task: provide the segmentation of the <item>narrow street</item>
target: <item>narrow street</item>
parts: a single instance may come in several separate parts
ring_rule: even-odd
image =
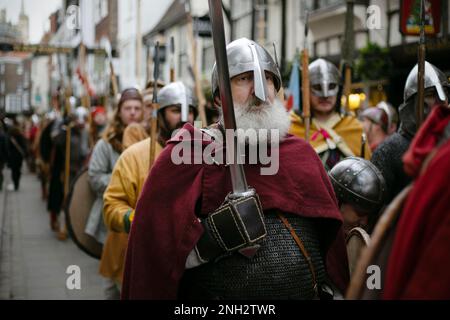
[[[103,299],[102,286],[102,279],[98,272],[99,261],[88,256],[78,248],[70,238],[65,241],[59,241],[49,226],[49,218],[46,209],[46,203],[41,198],[40,185],[36,175],[30,174],[24,165],[21,183],[19,191],[10,191],[7,187],[10,181],[10,170],[4,170],[5,181],[0,197],[0,299]],[[69,290],[66,285],[66,281],[71,274],[66,273],[67,268],[72,265],[79,266],[81,273],[81,289]]]

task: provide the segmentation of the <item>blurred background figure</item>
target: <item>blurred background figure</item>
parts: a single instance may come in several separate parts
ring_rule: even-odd
[[[363,123],[363,129],[367,139],[370,148],[372,152],[390,135],[394,133],[397,129],[398,117],[396,112],[394,108],[389,104],[383,101],[376,105],[376,107],[372,107],[365,110],[359,115]]]
[[[37,144],[36,151],[37,149],[37,174],[39,179],[41,183],[41,196],[43,200],[47,200],[49,191],[48,188],[48,184],[50,180],[50,165],[52,144],[51,135],[52,128],[56,118],[57,114],[53,111],[46,114],[42,120],[40,125],[40,129],[36,140]]]
[[[40,120],[38,114],[33,114],[27,122],[28,124],[27,129],[25,135],[27,142],[27,147],[29,151],[27,159],[27,164],[30,172],[35,174],[36,170],[36,156],[37,152],[36,148],[36,142],[39,130],[39,124]]]
[[[28,154],[27,142],[20,126],[19,122],[14,118],[12,121],[12,126],[9,127],[8,132],[8,165],[11,170],[12,175],[13,187],[16,192],[19,188],[20,184],[21,172],[23,160],[27,158]]]
[[[378,104],[382,107],[382,108],[387,109],[389,118],[389,127],[388,131],[389,135],[390,135],[396,132],[398,128],[399,122],[399,118],[397,110],[389,103],[383,102],[383,101]]]
[[[7,154],[8,156],[7,139],[6,129],[3,122],[3,118],[0,118],[0,192],[3,188],[3,169],[8,159]]]
[[[131,146],[132,145],[149,137],[148,133],[144,127],[141,123],[132,123],[126,127],[124,131],[122,143],[123,147],[124,150]]]
[[[361,137],[363,133],[363,127],[359,120],[351,114],[346,111],[342,104],[342,94],[343,86],[341,73],[333,63],[324,59],[319,58],[309,64],[310,90],[311,124],[309,130],[309,136],[311,145],[319,156],[327,171],[344,158],[351,156],[362,156],[368,159],[370,158],[371,152],[367,146],[363,145]],[[291,111],[291,126],[290,133],[304,139],[305,137],[306,125],[299,108],[296,108]]]
[[[51,139],[50,144],[50,179],[48,203],[47,209],[50,213],[50,222],[52,230],[58,231],[58,239],[65,241],[66,237],[65,231],[61,231],[59,224],[58,217],[63,205],[64,197],[64,183],[66,151],[66,133],[69,128],[70,132],[70,155],[69,186],[73,180],[82,168],[89,153],[88,138],[88,134],[85,127],[87,119],[87,110],[83,107],[78,107],[63,119],[58,117],[53,123],[50,134]]]
[[[91,118],[92,120],[90,130],[90,134],[92,138],[93,136],[93,141],[94,145],[100,139],[103,132],[106,127],[107,123],[107,117],[106,110],[103,106],[99,105],[96,106],[92,108],[91,109]]]
[[[88,168],[89,180],[92,189],[96,195],[96,199],[93,205],[85,228],[85,232],[93,237],[100,243],[104,244],[100,266],[100,274],[105,277],[104,286],[105,298],[109,300],[115,300],[120,298],[120,279],[118,271],[121,267],[104,258],[107,254],[108,248],[115,249],[107,246],[105,242],[107,230],[103,220],[103,195],[110,181],[113,169],[117,160],[124,149],[123,142],[123,136],[125,128],[130,124],[135,123],[141,123],[143,119],[143,101],[142,96],[137,88],[127,88],[122,93],[112,121],[104,131],[102,137],[96,144],[92,153]]]

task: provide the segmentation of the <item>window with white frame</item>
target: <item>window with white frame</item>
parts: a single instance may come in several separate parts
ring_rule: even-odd
[[[6,94],[5,105],[5,111],[8,113],[17,113],[21,111],[21,97],[20,95],[12,94],[8,94],[7,96]]]
[[[2,63],[0,65],[0,74],[2,74],[2,76],[5,72],[5,65],[6,64]]]
[[[0,93],[3,94],[5,93],[5,80],[2,80],[0,83]]]

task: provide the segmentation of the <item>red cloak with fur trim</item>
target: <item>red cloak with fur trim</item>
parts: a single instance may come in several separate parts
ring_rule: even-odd
[[[450,110],[446,105],[434,109],[417,134],[403,159],[405,170],[409,175],[417,177],[405,203],[401,216],[396,229],[396,233],[388,262],[383,294],[383,299],[450,299],[450,195],[450,139],[440,146],[439,144],[445,128],[450,124]],[[434,155],[429,159],[430,153]]]
[[[177,135],[174,139],[170,140],[156,161],[146,182],[137,204],[136,213],[129,238],[122,291],[122,299],[176,299],[179,282],[185,269],[186,258],[198,241],[204,229],[196,216],[205,216],[219,207],[228,193],[232,191],[230,174],[228,168],[222,165],[194,164],[175,165],[171,159],[172,148],[182,139]],[[348,284],[348,266],[344,239],[341,227],[342,220],[332,186],[320,160],[309,144],[298,138],[290,135],[279,145],[279,169],[276,175],[260,175],[261,165],[244,165],[247,181],[250,186],[256,189],[264,210],[275,209],[307,217],[317,218],[322,247],[327,249],[327,272],[334,284],[343,292]],[[211,142],[204,134],[197,131],[202,141],[203,148]],[[192,135],[197,129],[188,124],[183,127]]]

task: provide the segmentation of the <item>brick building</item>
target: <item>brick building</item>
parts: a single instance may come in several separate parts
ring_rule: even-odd
[[[2,110],[8,114],[16,114],[30,111],[31,109],[30,99],[31,87],[31,54],[16,52],[10,52],[8,53],[0,54],[0,110]]]

